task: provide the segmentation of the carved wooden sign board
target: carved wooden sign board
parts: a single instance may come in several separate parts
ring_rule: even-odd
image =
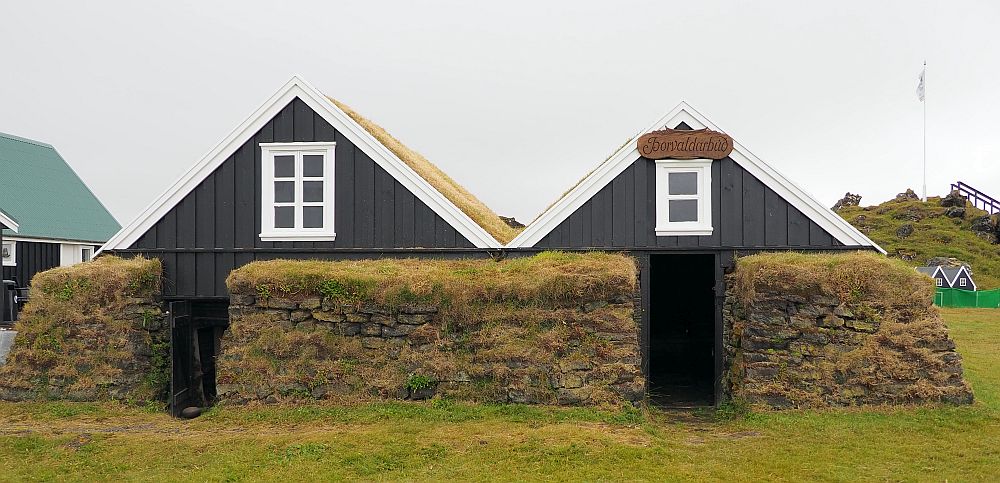
[[[707,129],[696,130],[683,130],[667,129],[650,132],[639,137],[637,147],[641,155],[649,159],[722,159],[728,156],[733,150],[733,142],[731,137],[726,134]]]

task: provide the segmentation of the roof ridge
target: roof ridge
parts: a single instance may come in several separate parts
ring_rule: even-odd
[[[25,143],[30,144],[41,147],[45,147],[54,149],[53,145],[40,141],[35,140],[14,135],[8,133],[0,132],[0,136],[11,140]]]

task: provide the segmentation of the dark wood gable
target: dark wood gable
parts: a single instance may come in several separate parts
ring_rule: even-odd
[[[165,296],[227,297],[224,280],[232,269],[260,258],[310,258],[361,257],[408,248],[457,249],[474,248],[473,244],[427,206],[297,97],[146,232],[126,251],[155,255],[163,260],[165,271]],[[331,242],[260,242],[261,152],[258,144],[269,142],[318,142],[335,140],[334,209],[336,240]]]
[[[713,233],[709,236],[655,236],[655,162],[641,157],[620,174],[535,245],[540,248],[687,248],[702,249],[813,248],[827,248],[841,246],[831,235],[730,158],[714,161],[712,165],[712,215]]]

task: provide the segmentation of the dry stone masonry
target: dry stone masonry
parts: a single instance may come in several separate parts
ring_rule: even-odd
[[[942,402],[960,404],[971,403],[973,396],[970,388],[963,379],[961,360],[942,320],[932,305],[933,288],[928,280],[901,271],[910,268],[882,266],[893,262],[868,254],[852,262],[853,254],[828,256],[842,265],[831,273],[810,274],[796,280],[795,270],[808,271],[815,268],[787,265],[771,271],[765,262],[736,270],[757,270],[764,278],[742,277],[738,273],[727,276],[727,293],[723,312],[725,356],[728,373],[724,386],[728,396],[754,405],[780,409],[790,408]],[[867,273],[850,276],[851,263],[864,264],[878,263],[882,275],[896,275],[869,282],[901,285],[887,289],[900,293],[901,301],[885,295],[869,296],[866,292],[873,290],[859,282]],[[817,276],[835,280],[842,276],[850,277],[854,291],[829,290],[838,284],[814,284],[809,278]],[[752,283],[751,298],[747,296],[748,283]],[[776,282],[768,277],[781,277],[784,281]]]
[[[225,401],[236,403],[320,399],[344,400],[387,399],[423,399],[438,396],[470,401],[539,404],[616,404],[641,400],[644,386],[634,311],[634,282],[618,294],[595,300],[587,297],[545,305],[470,301],[457,317],[454,307],[426,301],[377,304],[368,297],[347,301],[343,295],[301,294],[297,296],[262,296],[259,290],[243,290],[231,283],[230,328],[222,340],[222,352],[218,364],[218,395]],[[588,273],[579,273],[580,280],[586,280]]]

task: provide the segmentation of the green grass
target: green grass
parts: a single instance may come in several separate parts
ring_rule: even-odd
[[[887,251],[890,256],[897,258],[913,258],[906,262],[913,266],[924,266],[928,259],[935,256],[954,257],[971,264],[975,280],[980,290],[1000,288],[1000,245],[993,244],[989,239],[981,237],[971,230],[972,221],[987,213],[968,204],[965,219],[945,217],[946,208],[940,206],[940,198],[930,196],[927,203],[917,200],[901,201],[889,200],[879,205],[866,207],[848,207],[838,210],[838,214],[858,228]],[[904,238],[897,237],[897,231],[903,224],[912,224],[914,233]]]
[[[464,404],[442,401],[361,405],[214,409],[194,421],[180,421],[141,409],[109,404],[0,404],[0,480],[148,481],[153,480],[208,481],[272,480],[303,481],[351,479],[428,480],[737,480],[827,480],[982,481],[996,479],[1000,469],[1000,310],[953,309],[943,311],[965,361],[966,375],[976,391],[976,404],[960,407],[887,408],[740,414],[725,419],[710,412],[675,412]]]

